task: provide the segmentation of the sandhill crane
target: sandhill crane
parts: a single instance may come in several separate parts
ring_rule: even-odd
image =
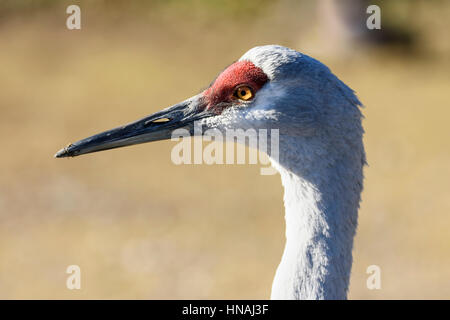
[[[170,138],[172,130],[185,127],[193,134],[194,121],[199,121],[205,129],[250,128],[258,129],[279,128],[279,155],[276,159],[267,151],[273,165],[280,174],[284,190],[286,233],[286,245],[272,285],[271,299],[346,299],[352,262],[353,239],[356,231],[358,210],[363,183],[363,168],[365,164],[365,153],[362,139],[363,135],[361,105],[353,91],[341,81],[322,63],[306,55],[282,46],[269,45],[252,48],[222,72],[205,91],[173,106],[130,124],[110,130],[76,142],[59,151],[55,156],[59,158],[73,156],[130,145]]]

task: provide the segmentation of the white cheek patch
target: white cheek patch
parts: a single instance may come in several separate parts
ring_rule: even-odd
[[[224,129],[229,128],[234,129],[238,128],[243,129],[264,127],[264,124],[275,123],[278,121],[281,114],[277,109],[280,107],[278,103],[285,93],[285,89],[278,83],[271,83],[269,82],[256,93],[254,101],[246,105],[235,107],[231,107],[224,110],[220,115],[202,119],[202,124],[210,128],[214,127]]]
[[[284,96],[286,92],[285,88],[278,83],[271,83],[269,82],[260,90],[256,93],[255,100],[244,110],[245,116],[244,116],[247,121],[275,121],[279,119],[280,112],[276,110],[280,108],[279,102]]]

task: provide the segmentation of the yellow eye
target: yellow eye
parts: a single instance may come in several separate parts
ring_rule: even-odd
[[[251,99],[252,97],[253,99],[253,93],[251,88],[247,86],[239,86],[235,91],[235,96],[240,99],[246,101]]]

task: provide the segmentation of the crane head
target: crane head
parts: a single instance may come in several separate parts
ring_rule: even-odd
[[[232,64],[219,75],[206,90],[182,102],[139,120],[117,128],[100,133],[73,143],[57,152],[55,158],[71,157],[94,152],[154,141],[170,139],[173,131],[182,128],[188,130],[191,135],[198,134],[194,129],[194,123],[198,123],[203,130],[212,129],[222,130],[231,129],[278,129],[280,135],[299,136],[314,135],[316,131],[328,122],[351,117],[360,120],[359,102],[353,92],[333,75],[326,66],[314,59],[289,48],[273,45],[254,47],[248,51],[236,62]],[[347,100],[347,104],[332,103],[336,99]]]

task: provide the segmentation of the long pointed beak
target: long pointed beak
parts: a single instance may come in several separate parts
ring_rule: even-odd
[[[201,94],[200,94],[189,99],[139,120],[123,126],[97,134],[87,138],[78,141],[62,149],[55,154],[55,158],[71,157],[94,152],[154,141],[170,139],[172,134],[173,130],[181,128],[187,129],[192,136],[194,133],[194,122],[199,119],[211,116],[212,114],[206,110]]]

